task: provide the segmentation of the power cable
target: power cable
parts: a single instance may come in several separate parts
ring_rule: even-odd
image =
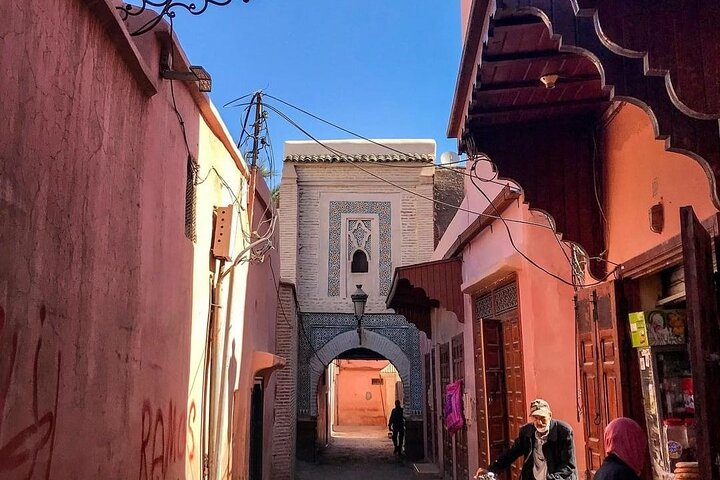
[[[397,184],[363,168],[355,162],[350,160],[345,162],[354,167],[379,180],[405,192],[424,199],[439,205],[450,207],[457,210],[488,218],[502,219],[495,215],[475,211],[435,199],[424,195]],[[278,114],[305,135],[316,143],[339,157],[352,157],[350,155],[331,147],[319,140],[281,111],[269,104],[264,104],[264,106]],[[552,227],[548,225],[523,220],[513,219],[507,219],[508,222],[531,225],[554,231]],[[376,162],[371,163],[376,164]]]
[[[266,93],[264,95],[317,120],[355,137],[369,142],[376,145],[405,156],[409,158],[421,161],[425,161],[424,159],[418,158],[415,154],[411,154],[369,138],[345,128],[330,121],[322,118],[306,110],[291,103]],[[445,164],[435,164],[435,168],[446,169],[460,175],[470,175],[462,170],[448,166],[466,162],[466,160],[459,160]],[[392,167],[407,168],[424,168],[424,166],[408,165],[392,165]],[[485,181],[502,185],[507,185],[506,183],[494,181],[497,175],[492,179],[485,179]],[[375,162],[359,159],[357,160],[367,163],[375,163]],[[377,165],[386,166],[390,166],[379,163]]]
[[[558,234],[552,224],[552,221],[549,216],[546,216],[550,225],[549,224],[549,228],[552,232],[553,237],[557,243],[561,251],[565,257],[569,265],[574,278],[575,271],[574,268],[574,264],[567,252],[566,253],[565,247],[558,237]],[[471,182],[476,189],[481,190],[475,183],[473,179],[472,174],[474,172],[476,173],[475,177],[482,181],[483,179],[477,175],[477,171],[476,167],[479,160],[476,159],[473,163],[470,173],[471,173]],[[494,209],[498,216],[501,216],[501,212],[492,204],[493,209]]]
[[[555,273],[551,272],[540,265],[533,260],[516,246],[510,229],[507,220],[498,214],[499,217],[506,229],[510,243],[514,250],[533,266],[553,278],[561,282],[574,288],[577,286],[572,282],[569,282]],[[617,271],[619,267],[615,267],[615,268],[598,281],[590,284],[584,284],[581,286],[586,287],[595,286],[601,284]],[[490,203],[497,213],[499,213],[496,207],[492,203],[486,193],[473,182],[473,184],[476,188],[486,199]]]
[[[515,223],[532,225],[547,229],[549,229],[554,235],[558,235],[552,225],[546,225],[528,221],[504,218],[488,196],[473,180],[472,171],[476,169],[477,159],[471,170],[471,182],[475,187],[485,198],[489,204],[495,211],[497,215],[492,215],[473,211],[431,198],[425,196],[383,178],[375,173],[371,172],[352,161],[347,161],[347,163],[359,169],[369,175],[381,181],[406,192],[433,202],[437,204],[443,205],[473,214],[495,219],[500,220],[506,228],[511,245],[516,252],[532,265],[541,271],[564,284],[576,288],[575,284],[544,268],[519,249],[515,243],[509,227],[510,222]],[[271,105],[265,104],[267,108],[275,112],[305,135],[318,144],[332,153],[341,157],[351,157],[347,154],[327,145],[315,137],[283,112]],[[619,266],[615,268],[606,275],[599,281],[589,284],[583,284],[584,287],[599,285],[612,275],[618,270]],[[570,265],[572,264],[563,247],[563,252]],[[556,241],[559,241],[556,236]]]
[[[174,80],[170,78],[170,90],[173,109],[179,123],[179,124],[188,156],[188,162],[193,173],[193,176],[197,174],[199,168],[192,156],[187,135],[184,119],[177,106],[174,89]],[[170,56],[171,62],[174,62],[174,33],[173,16],[169,16],[169,30],[171,47],[170,48]]]

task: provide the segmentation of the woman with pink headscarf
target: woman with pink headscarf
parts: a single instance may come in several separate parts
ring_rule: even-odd
[[[594,480],[639,480],[645,460],[646,448],[646,440],[644,431],[636,422],[629,418],[621,417],[610,422],[604,432],[604,438],[605,450],[607,455],[601,466],[595,474]]]

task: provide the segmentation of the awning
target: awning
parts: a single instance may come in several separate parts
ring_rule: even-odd
[[[260,351],[253,351],[252,363],[253,377],[263,377],[266,381],[275,370],[282,368],[286,365],[286,359],[268,352]]]
[[[430,309],[441,307],[456,314],[458,321],[464,322],[464,301],[461,289],[462,279],[462,258],[452,258],[399,267],[395,269],[391,290],[386,300],[386,307],[395,309],[397,313],[403,315],[429,337],[431,336],[430,315]]]

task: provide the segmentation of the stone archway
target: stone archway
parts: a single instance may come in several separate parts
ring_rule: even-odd
[[[405,410],[408,415],[420,417],[422,413],[422,402],[423,388],[419,338],[419,330],[402,315],[390,314],[368,314],[363,317],[363,341],[361,346],[356,331],[357,321],[353,314],[305,313],[300,315],[299,336],[297,405],[299,418],[317,417],[316,397],[318,382],[326,367],[334,358],[348,350],[362,346],[384,356],[395,366],[402,380],[405,393]]]
[[[394,365],[400,376],[404,386],[411,385],[410,375],[411,369],[411,362],[399,346],[388,338],[372,331],[363,330],[363,341],[361,345],[356,331],[347,331],[338,335],[324,345],[310,361],[310,399],[315,398],[319,379],[324,372],[328,364],[339,355],[351,349],[361,347],[366,348],[382,355]],[[317,415],[317,403],[311,401],[310,410],[311,417]]]

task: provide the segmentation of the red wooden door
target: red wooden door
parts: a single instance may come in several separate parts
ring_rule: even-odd
[[[520,329],[520,324],[517,315],[513,315],[502,321],[505,382],[505,391],[507,406],[507,432],[510,440],[517,438],[520,428],[527,423],[526,404],[524,389],[524,382],[522,348],[522,341]],[[511,468],[511,479],[519,480],[523,459],[518,459]]]
[[[583,421],[587,470],[592,478],[600,466],[603,458],[602,425],[602,418],[601,414],[602,404],[599,386],[595,332],[591,296],[594,292],[590,290],[579,290],[576,299],[576,317],[578,336],[578,352],[583,409]]]
[[[576,299],[576,314],[578,353],[583,409],[583,419],[586,448],[587,475],[592,479],[605,456],[603,441],[604,428],[613,419],[623,415],[626,409],[627,401],[622,389],[623,367],[620,351],[625,337],[625,323],[620,323],[618,318],[624,318],[618,310],[619,282],[611,281],[593,288],[579,290]]]
[[[479,338],[476,342],[476,385],[479,451],[479,462],[480,466],[487,466],[508,448],[507,417],[504,382],[505,378],[503,359],[502,324],[499,320],[483,319],[478,321]]]
[[[700,478],[711,480],[718,480],[720,476],[720,418],[717,413],[717,409],[720,404],[720,362],[717,357],[720,352],[720,331],[718,327],[717,300],[716,293],[713,287],[713,256],[711,239],[696,217],[691,207],[682,207],[680,211],[687,308],[689,349],[692,368],[694,390],[696,435],[696,452],[700,470]],[[716,236],[716,248],[719,241]]]
[[[439,349],[440,361],[440,371],[441,393],[443,418],[444,420],[445,402],[445,393],[447,385],[451,382],[450,343],[441,344]],[[442,435],[443,439],[443,469],[444,479],[449,480],[454,480],[453,446],[452,439],[444,425],[443,421]]]

